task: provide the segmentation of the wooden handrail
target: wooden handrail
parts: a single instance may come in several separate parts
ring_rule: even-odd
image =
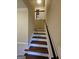
[[[50,35],[48,28],[47,23],[44,21],[47,31],[50,43],[52,51],[54,57],[50,59],[59,59],[58,56],[56,56],[53,44],[52,43]]]

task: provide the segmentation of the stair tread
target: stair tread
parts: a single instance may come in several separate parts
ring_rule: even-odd
[[[41,31],[45,32],[45,30],[40,30],[38,29],[33,31]]]
[[[25,57],[27,59],[48,59],[48,57],[40,56],[33,55],[29,54],[26,54]]]
[[[35,34],[46,35],[45,33],[33,33]]]
[[[33,41],[30,43],[35,44],[40,44],[47,45],[47,42],[43,41]]]
[[[31,38],[37,38],[42,39],[46,39],[46,37],[38,36],[34,36]]]
[[[32,51],[37,52],[44,53],[48,54],[48,49],[44,47],[36,47],[32,46],[28,49],[25,49],[25,51]]]

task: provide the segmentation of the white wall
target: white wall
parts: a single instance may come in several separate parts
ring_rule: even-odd
[[[47,22],[50,34],[50,35],[52,39],[52,43],[54,44],[56,55],[60,56],[58,57],[61,58],[61,52],[60,54],[61,50],[61,9],[60,11],[61,7],[60,3],[61,4],[60,2],[62,1],[58,0],[51,0],[50,3],[48,10],[47,17]]]
[[[17,47],[18,49],[17,53],[18,51],[18,55],[24,54],[24,49],[27,48],[28,48],[28,9],[26,8],[17,8],[17,41],[18,43],[17,42],[18,45]]]
[[[30,7],[28,10],[29,15],[27,16],[29,16],[28,25],[28,36],[29,42],[28,40],[29,44],[32,37],[33,31],[34,26],[33,28],[34,20],[34,12]]]
[[[26,6],[23,1],[24,0],[17,0],[17,8],[26,8]]]
[[[26,8],[18,8],[17,11],[17,41],[19,42],[23,42],[28,43],[28,9]]]
[[[26,5],[28,9],[28,41],[30,44],[31,37],[32,39],[33,28],[35,19],[34,14],[34,8],[33,7],[28,0],[23,0]]]
[[[24,55],[25,51],[23,50],[26,48],[28,48],[28,9],[24,2],[22,1],[24,0],[17,0],[17,55]]]
[[[30,4],[28,0],[27,1],[25,0],[18,0],[17,3],[17,40],[18,44],[17,49],[18,55],[24,55],[25,51],[24,53],[24,49],[29,48],[29,44],[32,36],[33,30],[34,14],[34,11],[32,6]]]

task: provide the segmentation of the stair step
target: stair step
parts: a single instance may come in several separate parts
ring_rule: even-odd
[[[48,59],[48,57],[40,56],[33,55],[29,54],[25,54],[25,59]]]
[[[30,51],[25,51],[25,54],[30,54],[38,56],[42,56],[49,57],[49,54],[42,53],[38,52]],[[25,50],[26,50],[26,49],[25,48]]]
[[[48,47],[47,45],[37,44],[30,44],[29,46],[41,47],[49,48]]]
[[[37,38],[42,39],[46,39],[46,37],[38,36],[34,36],[31,38]]]
[[[34,34],[32,35],[35,36],[39,36],[46,37],[46,35]]]
[[[44,33],[34,33],[34,34],[45,35],[47,34]]]
[[[33,41],[30,43],[35,44],[40,44],[47,45],[47,42],[43,41]]]
[[[45,32],[45,30],[41,29],[43,30],[36,29],[38,30],[34,30],[34,31],[38,31]]]
[[[38,47],[30,46],[30,48],[29,49],[25,49],[25,51],[31,51],[38,52],[46,54],[48,54],[48,49],[44,47]]]
[[[47,43],[47,40],[43,39],[32,38],[32,41],[46,41]]]
[[[37,30],[39,31],[32,31],[35,32],[42,33],[46,33],[46,31],[41,31]]]

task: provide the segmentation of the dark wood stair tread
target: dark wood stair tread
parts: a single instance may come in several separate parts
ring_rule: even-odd
[[[47,42],[43,41],[33,41],[30,43],[34,44],[38,44],[47,45]]]
[[[25,59],[48,59],[48,57],[40,56],[33,55],[29,54],[25,54]]]
[[[38,36],[34,36],[31,38],[37,38],[42,39],[46,39],[46,37]]]
[[[25,49],[25,51],[30,51],[42,53],[48,54],[48,49],[44,47],[36,47],[32,46],[28,49]]]
[[[45,30],[34,30],[34,31],[45,32]]]
[[[45,33],[33,33],[35,34],[46,35]]]

